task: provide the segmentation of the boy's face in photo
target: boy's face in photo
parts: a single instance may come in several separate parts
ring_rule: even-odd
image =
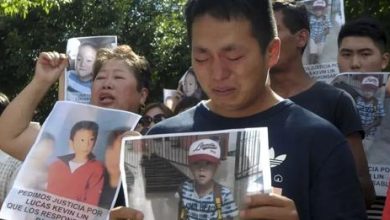
[[[189,164],[190,168],[190,169],[194,177],[195,182],[200,186],[206,186],[212,181],[217,169],[218,165],[218,164],[207,161],[197,161]]]
[[[205,92],[211,100],[209,103],[212,111],[225,116],[232,117],[236,117],[247,114],[251,114],[264,104],[264,99],[268,96],[267,92],[266,83],[269,67],[277,62],[279,47],[278,41],[272,41],[266,50],[265,55],[261,52],[259,44],[253,34],[251,22],[246,19],[237,19],[233,18],[228,21],[217,19],[207,14],[195,18],[192,27],[192,52],[192,66],[197,77],[198,81]]]
[[[315,7],[313,10],[316,17],[319,17],[323,15],[324,13],[324,8],[320,7]]]
[[[375,95],[377,91],[377,88],[376,87],[368,86],[364,86],[363,84],[362,89],[362,94],[365,99],[368,100],[372,99]]]
[[[76,62],[76,71],[82,81],[87,81],[92,79],[92,71],[94,62],[96,58],[96,53],[97,53],[96,49],[90,46],[86,45],[85,46],[81,46],[77,55]]]
[[[187,96],[192,96],[198,88],[196,79],[194,75],[192,74],[187,74],[183,82],[183,91],[186,97]]]
[[[91,152],[94,146],[96,139],[93,130],[81,129],[76,132],[73,138],[73,140],[70,140],[70,145],[76,154],[85,157],[86,159]]]
[[[389,53],[382,53],[381,51],[371,38],[367,37],[353,36],[349,36],[342,39],[340,43],[338,54],[338,65],[341,72],[381,72],[388,65],[389,57]]]

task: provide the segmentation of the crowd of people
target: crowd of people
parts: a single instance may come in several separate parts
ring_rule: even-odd
[[[269,0],[244,0],[240,1],[224,0],[213,1],[205,0],[189,0],[185,6],[185,17],[191,51],[191,67],[178,87],[179,101],[172,110],[162,103],[152,103],[145,106],[149,93],[150,67],[146,58],[137,54],[126,44],[113,49],[101,49],[97,51],[92,74],[91,105],[127,111],[143,115],[136,129],[143,135],[258,127],[268,127],[270,144],[277,154],[287,154],[287,159],[280,165],[272,168],[271,173],[283,176],[283,182],[273,178],[272,186],[281,190],[282,194],[250,194],[244,200],[246,204],[239,211],[240,219],[367,219],[367,211],[376,201],[384,198],[375,198],[375,193],[368,169],[368,165],[363,146],[365,134],[356,104],[348,92],[322,82],[317,82],[306,73],[302,61],[303,52],[311,40],[310,19],[305,8],[288,3],[273,3]],[[59,79],[67,64],[67,55],[56,52],[42,52],[38,58],[33,79],[10,103],[2,104],[3,113],[0,118],[0,145],[2,151],[20,160],[24,160],[39,133],[39,126],[31,126],[31,121],[35,110],[51,86]],[[363,18],[346,23],[342,28],[338,38],[338,61],[340,72],[382,72],[388,65],[387,39],[381,26],[372,18]],[[116,205],[111,211],[110,219],[143,219],[143,213],[125,206],[123,193],[119,193]],[[383,219],[390,219],[390,196],[383,213]],[[110,176],[108,165],[101,175]],[[387,87],[387,97],[390,97],[390,83]],[[106,154],[117,159],[114,154]],[[203,91],[199,92],[199,85]]]

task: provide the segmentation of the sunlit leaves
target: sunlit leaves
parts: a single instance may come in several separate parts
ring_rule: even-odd
[[[0,3],[0,15],[13,16],[18,15],[24,18],[25,18],[31,9],[36,8],[42,8],[48,14],[50,10],[54,8],[60,8],[61,3],[62,4],[69,3],[72,1],[70,0],[1,0]]]

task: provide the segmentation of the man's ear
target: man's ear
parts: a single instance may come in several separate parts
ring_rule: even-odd
[[[390,55],[388,52],[386,52],[382,54],[382,62],[381,66],[382,70],[386,68],[387,67],[389,63]]]
[[[279,55],[280,54],[281,42],[279,38],[277,37],[275,37],[269,44],[266,52],[268,68],[270,68],[278,63]]]
[[[297,45],[301,48],[303,48],[308,44],[310,35],[309,31],[305,29],[303,29],[299,30],[299,31],[295,33],[296,41],[297,41]]]

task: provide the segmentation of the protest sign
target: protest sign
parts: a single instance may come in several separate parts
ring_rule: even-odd
[[[344,0],[333,0],[329,1],[325,0],[298,0],[296,5],[304,5],[307,9],[310,25],[310,37],[303,56],[303,61],[306,72],[312,77],[320,81],[323,81],[329,83],[339,72],[337,62],[337,55],[338,51],[337,44],[337,39],[341,26],[345,23],[344,6]]]
[[[11,190],[3,203],[0,213],[0,218],[5,219],[106,219],[108,215],[109,210],[113,205],[119,190],[120,177],[119,164],[121,134],[134,128],[140,116],[136,114],[124,111],[102,108],[94,106],[65,101],[58,101],[43,125],[35,142],[25,160]]]
[[[331,83],[333,85],[346,91],[354,98],[361,120],[365,135],[363,141],[363,145],[366,155],[369,167],[369,171],[374,185],[377,196],[386,196],[390,174],[390,162],[389,158],[390,152],[390,94],[389,73],[385,72],[349,73],[339,74]]]
[[[66,52],[69,58],[69,66],[65,70],[65,77],[63,89],[64,96],[64,100],[72,101],[82,103],[88,104],[90,101],[93,76],[92,71],[94,62],[95,62],[97,50],[100,48],[112,48],[117,46],[117,36],[92,36],[90,37],[86,37],[70,38],[67,43],[67,47]]]
[[[121,164],[122,180],[124,184],[125,196],[128,206],[142,211],[147,219],[187,219],[183,216],[190,216],[196,219],[238,219],[238,211],[242,203],[242,199],[247,193],[271,192],[270,161],[268,143],[268,135],[267,128],[255,128],[253,129],[241,129],[206,132],[180,133],[164,135],[139,136],[127,137],[122,140]]]

